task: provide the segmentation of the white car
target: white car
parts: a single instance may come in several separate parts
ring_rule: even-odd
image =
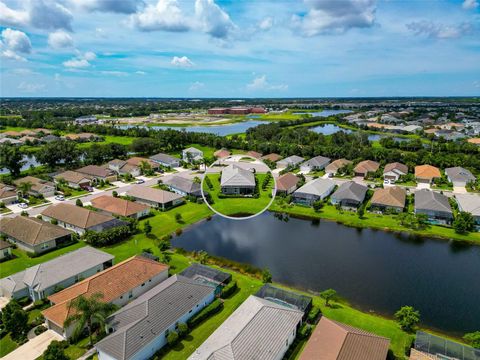
[[[136,184],[142,184],[146,182],[142,179],[138,179],[140,180],[136,180],[135,183]]]
[[[18,206],[22,209],[24,209],[28,208],[28,204],[24,202],[21,203],[20,202]]]
[[[383,185],[390,185],[390,180],[386,179],[385,179],[383,183],[385,184]]]
[[[56,195],[54,199],[58,201],[64,201],[65,199],[63,195]]]

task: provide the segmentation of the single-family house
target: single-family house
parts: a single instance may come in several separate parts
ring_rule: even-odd
[[[150,211],[150,207],[144,204],[127,200],[117,197],[106,195],[102,195],[91,200],[91,205],[102,212],[107,214],[133,218],[135,219],[139,219],[148,215]]]
[[[223,149],[218,150],[214,152],[214,157],[218,159],[224,158],[230,156],[231,154],[231,152],[226,149],[223,148]]]
[[[117,176],[114,171],[108,168],[100,166],[94,165],[89,165],[84,167],[83,167],[76,170],[76,171],[89,177],[93,180],[98,182],[102,180],[106,182],[107,181],[111,182],[117,180]]]
[[[151,167],[152,170],[156,170],[159,168],[159,164],[156,162],[150,159],[141,157],[137,157],[135,156],[136,157],[131,157],[126,160],[127,164],[141,168],[144,164]]]
[[[298,327],[302,322],[304,313],[297,309],[266,299],[251,295],[221,324],[203,344],[198,347],[188,359],[193,360],[202,360],[221,359],[238,360],[251,359],[274,360],[282,359],[288,349],[295,339]]]
[[[179,167],[180,165],[180,159],[177,158],[167,154],[162,153],[158,153],[158,154],[151,156],[149,159],[158,164],[164,167],[171,168]]]
[[[67,186],[74,189],[83,189],[87,188],[91,186],[91,178],[90,176],[74,171],[68,170],[58,174],[53,177],[55,184],[59,184],[63,181],[65,181]]]
[[[111,303],[120,307],[125,305],[129,302],[143,294],[168,278],[168,266],[151,259],[141,256],[134,256],[93,275],[67,288],[49,296],[48,298],[52,306],[42,311],[47,327],[55,331],[67,339],[72,336],[75,325],[73,324],[66,328],[64,325],[65,320],[76,311],[71,305],[74,300],[81,296],[88,298],[95,294],[99,293],[103,296],[98,300],[105,303]]]
[[[184,201],[182,196],[178,194],[171,192],[140,185],[134,185],[125,193],[133,198],[138,202],[141,203],[164,210],[168,209],[183,203]]]
[[[71,241],[71,232],[63,228],[44,221],[39,219],[25,216],[18,215],[12,218],[0,218],[0,233],[4,235],[8,241],[16,245],[21,249],[34,254],[39,254],[53,249]]]
[[[332,162],[325,167],[325,172],[330,175],[331,174],[332,176],[337,174],[337,172],[346,166],[352,164],[352,161],[347,160],[342,158],[343,159],[338,159]]]
[[[453,219],[453,215],[450,203],[448,198],[443,194],[426,189],[422,189],[415,192],[414,199],[415,214],[423,214],[427,215],[429,221],[433,223],[449,224]]]
[[[39,141],[39,139],[35,137],[31,136],[23,136],[19,139],[17,140],[21,141],[23,144],[30,143],[38,143]]]
[[[107,163],[107,167],[119,175],[124,175],[129,174],[134,177],[141,175],[141,170],[139,166],[133,165],[128,163],[127,161],[118,159],[114,159]]]
[[[198,161],[201,161],[203,158],[203,151],[200,150],[194,147],[190,147],[188,148],[183,150],[182,153],[182,158],[184,162],[190,163]]]
[[[468,170],[464,168],[460,167],[450,167],[452,168],[447,168],[445,169],[445,173],[447,177],[449,182],[450,182],[456,187],[464,187],[470,182],[475,182],[476,179],[474,175]]]
[[[282,159],[282,156],[278,154],[274,153],[270,153],[270,154],[265,155],[261,157],[261,160],[264,160],[269,161],[275,163]]]
[[[405,165],[399,162],[394,162],[386,165],[385,166],[383,173],[384,180],[388,180],[392,183],[398,181],[401,176],[404,176],[408,174],[408,166]]]
[[[197,263],[193,263],[187,268],[178,274],[180,275],[203,284],[207,283],[216,286],[216,290],[215,294],[218,295],[221,291],[225,285],[226,285],[230,282],[232,278],[231,274],[214,268]]]
[[[112,266],[114,256],[89,246],[86,246],[50,260],[28,268],[27,269],[4,278],[0,279],[0,294],[5,297],[18,299],[26,296],[30,297],[33,301],[43,299],[56,292],[60,288],[65,288],[83,279]]]
[[[12,131],[5,131],[1,133],[0,133],[2,137],[18,138],[22,136],[21,132],[10,130]]]
[[[372,197],[371,202],[371,210],[380,210],[378,211],[392,210],[397,212],[401,212],[405,207],[406,195],[406,191],[403,187],[394,186],[390,187],[376,189]]]
[[[60,140],[60,137],[57,136],[52,134],[49,134],[41,138],[41,141],[47,143],[55,142]]]
[[[234,164],[230,164],[222,170],[221,177],[221,189],[222,193],[227,194],[249,195],[254,193],[256,184],[255,175],[250,171],[242,168]]]
[[[260,159],[262,156],[262,154],[258,152],[251,150],[253,151],[248,151],[246,155],[250,157],[252,157],[256,159]]]
[[[480,196],[476,194],[455,194],[455,198],[458,205],[458,210],[461,211],[470,213],[474,217],[475,224],[480,225]]]
[[[17,191],[16,193],[15,187],[1,183],[0,184],[0,202],[6,205],[12,204],[18,200],[17,195]]]
[[[289,167],[293,168],[298,166],[300,164],[305,160],[304,158],[296,155],[292,155],[277,162],[277,168],[285,168]]]
[[[319,200],[322,200],[329,196],[333,191],[335,187],[335,182],[329,179],[318,178],[314,180],[310,181],[298,189],[293,193],[293,202],[300,204],[310,206],[315,202]]]
[[[331,199],[331,203],[335,205],[339,204],[342,208],[355,208],[359,207],[364,200],[367,192],[368,191],[368,187],[353,181],[349,181],[340,185],[338,189],[332,194]]]
[[[0,144],[18,145],[19,146],[23,144],[23,142],[16,139],[5,137],[1,138],[0,139]]]
[[[33,130],[36,134],[38,136],[42,136],[52,134],[52,131],[48,129],[42,128],[37,128]]]
[[[180,176],[175,175],[167,178],[163,183],[165,185],[172,191],[180,195],[185,196],[189,195],[199,197],[201,196],[201,184],[191,179]]]
[[[23,130],[19,133],[23,136],[26,136],[33,137],[37,135],[38,134],[34,131],[29,129],[24,129],[26,130]]]
[[[369,160],[366,160],[359,162],[354,168],[355,177],[356,176],[365,178],[368,175],[376,172],[378,169],[380,165],[379,163],[374,161]]]
[[[100,139],[101,138],[97,135],[93,133],[74,133],[72,134],[67,134],[63,136],[66,140],[78,141],[81,142],[96,141]]]
[[[119,310],[108,318],[106,327],[108,335],[95,345],[99,360],[146,360],[152,358],[155,353],[166,345],[169,332],[176,331],[179,323],[185,323],[193,316],[214,300],[215,287],[178,275],[174,275],[151,289]]]
[[[277,194],[284,194],[288,195],[292,193],[297,189],[300,178],[295,175],[295,174],[289,172],[279,176],[276,180]]]
[[[415,167],[415,177],[417,181],[417,182],[431,184],[434,179],[442,177],[441,176],[440,170],[436,167],[429,165],[421,165]]]
[[[414,343],[410,353],[410,360],[476,360],[480,359],[480,350],[472,347],[468,345],[462,344],[457,341],[447,339],[443,337],[417,330]]]
[[[386,360],[390,343],[390,339],[376,335],[360,329],[335,321],[329,319],[323,316],[310,337],[299,358],[301,360]]]
[[[18,187],[20,187],[22,183],[27,183],[31,185],[31,187],[27,194],[31,195],[37,197],[43,196],[44,197],[50,197],[55,195],[55,184],[49,181],[38,178],[31,176],[27,176],[14,181],[14,184]],[[25,196],[26,194],[21,194]]]
[[[310,159],[306,161],[300,165],[300,171],[307,173],[313,171],[323,170],[326,166],[330,163],[331,159],[326,157],[321,156],[317,156],[315,157]]]
[[[84,234],[87,231],[93,231],[100,232],[115,227],[125,225],[126,223],[112,216],[104,214],[78,206],[66,203],[60,203],[51,205],[41,212],[43,220],[52,222],[55,221],[58,225],[75,232],[80,235]]]
[[[10,243],[0,239],[0,261],[6,259],[10,258],[12,255],[11,251],[12,249],[12,244],[10,244]]]

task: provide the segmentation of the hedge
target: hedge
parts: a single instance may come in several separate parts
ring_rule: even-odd
[[[188,326],[191,328],[201,323],[201,322],[209,317],[214,314],[222,310],[223,306],[223,302],[221,300],[217,299],[216,299],[209,305],[203,309],[198,313],[188,320]]]
[[[221,292],[220,297],[223,299],[225,299],[232,295],[237,289],[238,288],[237,283],[236,281],[232,281],[224,287]]]

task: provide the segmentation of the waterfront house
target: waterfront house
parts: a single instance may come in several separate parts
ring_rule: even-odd
[[[80,235],[84,234],[87,231],[93,231],[100,232],[115,227],[125,225],[126,223],[114,217],[81,207],[66,203],[58,203],[47,207],[41,214],[43,220],[52,222],[53,220],[60,226],[73,231]]]
[[[415,191],[414,203],[415,205],[415,214],[423,214],[427,215],[429,221],[433,223],[445,224],[449,224],[453,220],[453,216],[452,209],[450,205],[449,200],[446,196],[438,192],[436,192],[426,189],[425,189]]]
[[[300,171],[307,173],[313,171],[323,170],[326,166],[330,163],[331,159],[326,157],[321,156],[317,156],[315,157],[310,159],[306,161],[300,165]]]
[[[392,183],[398,181],[401,176],[404,176],[408,174],[408,166],[398,162],[393,162],[395,163],[390,163],[386,165],[385,166],[383,173],[384,180],[388,180]]]
[[[299,360],[386,360],[390,343],[390,339],[376,335],[360,329],[335,321],[329,319],[323,316],[310,337],[300,355]]]
[[[158,154],[151,156],[149,159],[158,164],[164,167],[171,168],[179,167],[180,165],[180,159],[177,158],[163,153],[158,153]]]
[[[184,162],[190,163],[200,161],[203,159],[203,151],[200,150],[194,147],[190,147],[188,148],[183,150],[182,153],[182,158]]]
[[[325,167],[325,172],[330,175],[336,175],[338,172],[340,170],[346,166],[352,164],[352,161],[347,160],[342,158],[343,159],[339,159],[332,162]]]
[[[178,205],[184,202],[183,198],[181,195],[171,192],[140,185],[133,185],[125,194],[133,198],[138,202],[150,206],[155,207],[162,210],[166,210],[170,208]]]
[[[480,226],[480,196],[477,194],[455,194],[455,198],[458,205],[458,210],[470,213],[473,217],[476,224]]]
[[[221,149],[214,152],[214,157],[218,159],[224,158],[229,156],[232,154],[226,149]]]
[[[449,339],[421,331],[417,331],[415,337],[414,347],[411,349],[410,360],[476,360],[480,359],[480,349],[476,349],[468,345],[462,344],[457,341]]]
[[[323,200],[331,194],[336,186],[334,181],[327,179],[318,178],[307,183],[301,187],[293,193],[293,202],[300,204],[310,206],[315,202],[319,200]]]
[[[298,177],[294,174],[289,172],[279,176],[276,180],[277,194],[284,194],[288,195],[292,193],[297,189],[300,178]]]
[[[12,248],[12,244],[10,244],[10,243],[0,239],[0,261],[10,258],[12,255],[12,251],[11,253]]]
[[[62,180],[66,182],[67,186],[74,189],[85,189],[91,186],[91,178],[84,174],[74,171],[69,170],[58,174],[53,177],[55,184],[61,184]]]
[[[283,158],[282,157],[282,156],[278,154],[274,153],[270,153],[270,154],[265,155],[261,157],[261,160],[264,160],[269,161],[275,163]]]
[[[107,336],[95,345],[99,360],[146,360],[152,358],[156,352],[166,345],[168,333],[177,330],[179,323],[185,323],[214,300],[215,287],[178,275],[174,275],[151,289],[110,316],[107,320]]]
[[[201,196],[201,184],[191,179],[180,176],[174,175],[164,180],[163,184],[167,186],[170,190],[180,195],[185,196],[189,195],[199,197]]]
[[[6,205],[12,204],[18,200],[17,195],[17,191],[16,193],[15,187],[1,183],[0,184],[0,202]]]
[[[372,197],[371,202],[371,210],[377,210],[382,211],[389,210],[393,211],[400,212],[405,208],[406,194],[405,189],[397,186],[382,188],[376,189]]]
[[[55,195],[55,184],[49,181],[38,178],[31,176],[27,176],[14,181],[14,183],[18,188],[23,183],[30,183],[31,187],[27,194],[22,194],[22,196],[30,195],[36,197],[42,197],[47,198]]]
[[[107,214],[133,218],[135,219],[139,219],[148,215],[150,211],[150,207],[146,205],[136,202],[130,201],[117,197],[107,195],[103,195],[98,197],[91,200],[91,205],[102,212]]]
[[[39,219],[30,217],[18,215],[12,218],[0,218],[0,234],[4,235],[8,241],[16,245],[21,249],[34,254],[39,254],[53,249],[71,241],[71,232],[63,228],[44,221]]]
[[[106,303],[111,303],[121,307],[141,295],[168,278],[168,266],[151,259],[141,256],[134,256],[87,278],[67,288],[49,296],[48,298],[52,306],[42,311],[47,327],[55,331],[67,339],[73,334],[74,324],[65,329],[64,324],[65,320],[76,311],[71,305],[72,301],[81,296],[88,298],[95,294],[99,293],[103,295],[99,300]]]
[[[112,266],[114,256],[89,246],[85,246],[77,250],[65,254],[43,263],[28,268],[22,271],[6,277],[0,280],[0,295],[9,298],[19,299],[26,296],[30,297],[33,301],[43,299],[54,293],[60,288],[65,288],[72,285],[82,279],[90,276],[111,266]]]
[[[294,155],[283,159],[277,162],[277,168],[285,168],[289,167],[293,168],[298,166],[298,165],[304,161],[304,158],[296,155]]]
[[[197,263],[193,263],[190,266],[178,274],[180,275],[203,284],[209,284],[216,287],[215,295],[218,295],[221,291],[225,285],[226,285],[230,282],[232,278],[231,274],[214,268]]]
[[[475,182],[476,179],[474,175],[468,170],[464,168],[460,167],[450,167],[452,168],[447,168],[445,169],[445,173],[448,179],[448,181],[452,183],[454,187],[464,187],[470,182]]]
[[[107,181],[111,182],[117,180],[117,176],[114,171],[108,168],[100,166],[94,165],[89,165],[78,169],[75,171],[87,176],[93,180],[97,182],[102,181],[107,182]]]
[[[335,205],[339,204],[342,208],[348,208],[352,209],[357,208],[361,205],[365,198],[368,188],[367,186],[352,181],[348,181],[340,185],[338,189],[332,194],[331,199],[331,203]]]
[[[222,193],[227,194],[236,195],[248,195],[254,193],[256,184],[255,179],[255,175],[250,171],[242,168],[234,164],[230,164],[222,170],[221,177],[221,189]]]
[[[254,151],[248,151],[246,155],[252,157],[256,159],[260,159],[262,156],[262,154],[258,152]]]
[[[369,160],[364,160],[359,163],[355,166],[353,170],[354,170],[355,176],[364,178],[370,174],[375,173],[379,168],[380,164],[377,162]]]
[[[197,360],[224,359],[235,360],[254,359],[271,360],[282,359],[288,349],[296,338],[297,330],[302,321],[304,313],[296,308],[255,296],[251,295],[216,329],[204,343],[194,351],[188,360]]]
[[[442,177],[441,176],[440,170],[436,167],[429,165],[421,165],[415,167],[415,177],[417,181],[417,182],[422,183],[430,184],[432,183],[434,179]]]

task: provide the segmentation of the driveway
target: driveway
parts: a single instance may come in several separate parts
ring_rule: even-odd
[[[9,299],[5,297],[0,297],[0,310],[1,310],[7,305],[10,300],[11,299]]]
[[[417,183],[417,190],[426,189],[430,189],[430,184],[428,183]]]
[[[50,343],[54,340],[60,341],[64,338],[52,330],[47,330],[47,331],[34,338],[2,358],[4,360],[17,360],[22,359],[29,360],[33,360],[41,356],[47,348]]]
[[[464,194],[468,193],[467,192],[466,188],[462,186],[454,186],[453,189],[453,193]]]

